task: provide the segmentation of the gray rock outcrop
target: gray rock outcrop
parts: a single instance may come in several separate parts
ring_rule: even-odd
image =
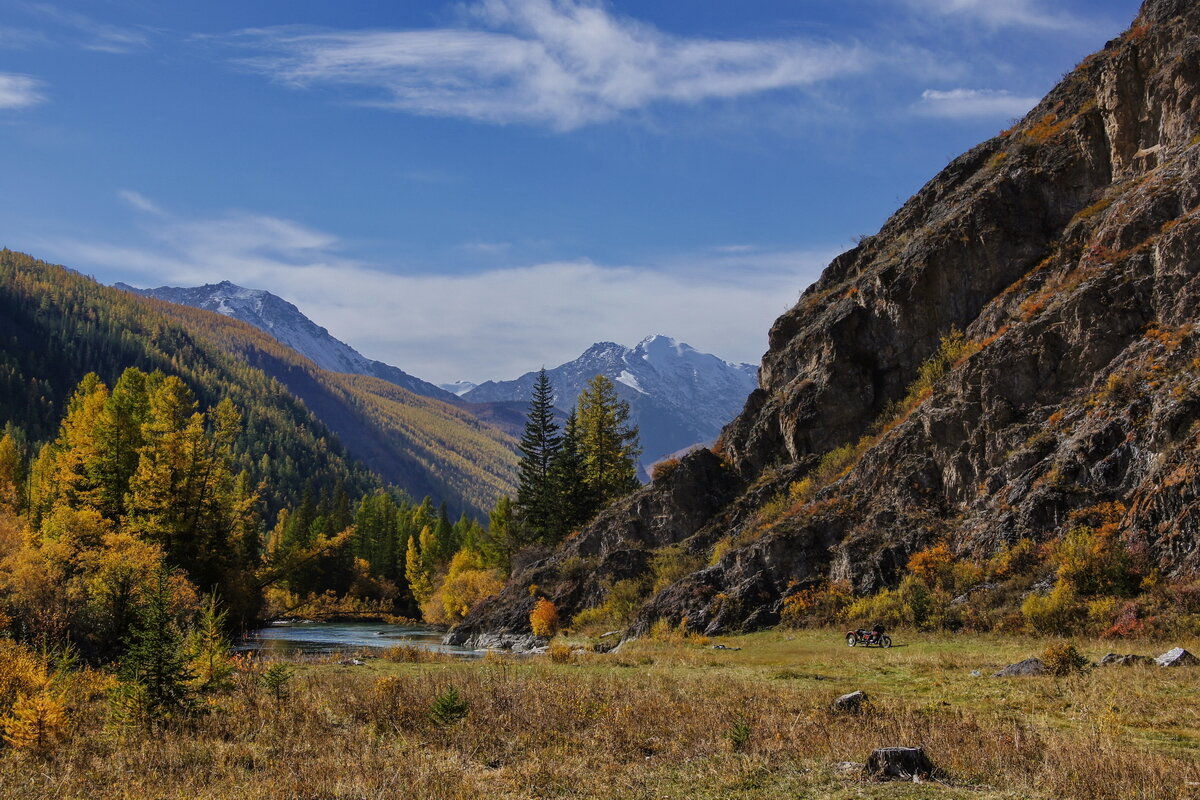
[[[1108,666],[1144,666],[1155,663],[1153,658],[1144,655],[1108,653],[1099,660],[1096,665],[1101,667]]]
[[[869,701],[869,696],[864,692],[860,690],[843,695],[835,699],[832,704],[833,710],[846,713],[860,713]]]
[[[1200,665],[1200,660],[1189,652],[1181,647],[1176,647],[1154,659],[1159,666],[1166,667],[1171,667],[1194,666]]]
[[[1024,677],[1045,675],[1048,671],[1044,662],[1039,658],[1034,657],[1007,666],[993,674],[993,677]]]

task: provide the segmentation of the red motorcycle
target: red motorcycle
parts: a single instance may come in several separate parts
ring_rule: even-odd
[[[860,645],[865,646],[875,645],[884,648],[890,648],[892,644],[890,637],[885,634],[883,625],[877,625],[870,630],[862,628],[846,632],[846,642],[848,646],[853,647]]]

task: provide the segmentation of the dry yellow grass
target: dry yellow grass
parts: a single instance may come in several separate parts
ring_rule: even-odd
[[[18,798],[293,798],[302,799],[534,797],[685,798],[865,797],[870,798],[1150,798],[1194,796],[1200,777],[1200,669],[1111,668],[1063,678],[996,679],[970,676],[1042,651],[1047,642],[986,637],[920,637],[888,651],[845,648],[836,631],[789,634],[774,632],[723,640],[737,651],[667,642],[635,642],[615,654],[587,654],[557,665],[548,658],[494,659],[470,663],[369,661],[368,666],[300,665],[287,702],[277,703],[250,682],[212,700],[203,715],[151,731],[112,727],[100,703],[75,708],[73,735],[48,759],[7,751],[0,755],[0,796]],[[922,745],[943,773],[943,781],[923,785],[875,784],[836,771],[839,761],[864,761],[872,748],[888,745]],[[453,686],[467,706],[464,719],[441,726],[430,717],[433,699]],[[860,687],[873,696],[873,711],[860,717],[829,712],[831,698]],[[1079,645],[1093,659],[1104,653],[1105,643]],[[750,734],[734,745],[738,725]],[[1154,653],[1156,645],[1124,648]]]

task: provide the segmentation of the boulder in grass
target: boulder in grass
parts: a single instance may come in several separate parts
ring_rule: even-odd
[[[1047,669],[1045,663],[1039,658],[1034,657],[1005,667],[994,674],[993,677],[1022,677],[1043,675],[1047,673]]]
[[[922,748],[902,747],[890,747],[875,750],[870,754],[866,766],[866,772],[874,778],[911,780],[928,776],[932,771],[932,765]]]
[[[1130,666],[1149,665],[1154,663],[1154,659],[1148,656],[1132,654],[1124,654],[1108,653],[1096,664],[1101,667],[1108,666]]]
[[[1160,666],[1167,667],[1190,666],[1195,666],[1200,665],[1200,660],[1186,650],[1180,647],[1177,647],[1155,658],[1155,662]]]
[[[868,695],[864,692],[860,690],[839,697],[833,701],[832,706],[834,711],[849,713],[860,713],[869,701]]]

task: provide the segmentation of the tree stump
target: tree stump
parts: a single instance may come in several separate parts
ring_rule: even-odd
[[[922,748],[898,747],[876,749],[870,755],[867,762],[866,771],[871,777],[887,779],[895,778],[907,780],[928,776],[932,771],[932,765]]]

